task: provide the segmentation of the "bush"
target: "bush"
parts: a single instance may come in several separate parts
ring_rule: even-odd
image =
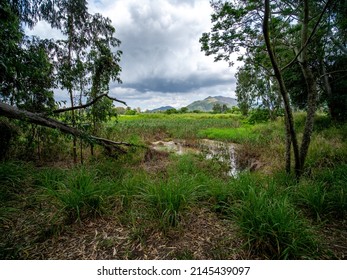
[[[264,109],[256,108],[258,109],[255,109],[250,112],[250,116],[248,118],[248,123],[253,124],[266,122],[270,119],[270,115],[268,110]]]

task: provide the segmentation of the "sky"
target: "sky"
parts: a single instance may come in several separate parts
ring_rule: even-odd
[[[212,25],[210,20],[212,11],[208,0],[89,0],[89,13],[99,13],[111,19],[116,30],[115,37],[122,41],[120,48],[123,52],[120,63],[122,68],[120,76],[122,83],[110,82],[110,95],[124,101],[132,108],[141,108],[142,111],[163,106],[171,106],[177,109],[186,106],[194,101],[203,99],[207,97],[220,95],[230,97],[235,97],[236,80],[234,76],[238,65],[235,57],[235,66],[231,68],[226,61],[214,62],[213,57],[207,57],[201,50],[199,39],[203,32],[209,32]],[[43,38],[57,38],[61,37],[58,30],[51,30],[46,23],[39,23],[31,33]],[[59,100],[67,100],[67,93],[59,91],[55,93]]]

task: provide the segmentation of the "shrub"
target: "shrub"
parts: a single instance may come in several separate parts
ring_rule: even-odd
[[[268,110],[264,109],[256,108],[258,109],[255,109],[250,112],[250,116],[248,118],[248,123],[252,124],[259,123],[267,122],[270,118],[270,115]]]

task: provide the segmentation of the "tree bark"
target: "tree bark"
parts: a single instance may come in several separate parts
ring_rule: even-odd
[[[145,146],[135,145],[130,143],[124,142],[118,142],[90,135],[73,127],[71,127],[61,122],[54,119],[42,116],[38,114],[23,110],[17,108],[4,103],[0,102],[0,116],[4,116],[12,119],[16,119],[51,128],[60,130],[62,133],[73,135],[74,137],[78,137],[89,142],[98,144],[108,149],[112,147],[116,149],[121,152],[126,152],[120,146],[126,146],[143,147]]]
[[[329,76],[327,72],[324,60],[322,58],[321,62],[322,68],[322,77],[324,82],[324,86],[326,93],[326,94],[328,98],[328,102],[329,114],[332,119],[334,118],[333,113],[333,109],[331,105],[332,95],[332,90],[331,85],[329,80]]]
[[[72,62],[71,64],[72,58],[72,50],[73,30],[73,17],[72,13],[69,13],[68,16],[68,66],[70,73],[67,75],[69,76],[68,87],[69,96],[70,98],[71,108],[74,108],[74,98],[73,93],[71,76],[72,68]],[[77,140],[75,135],[74,134],[73,141],[73,159],[75,164],[77,164]],[[71,114],[72,126],[75,127],[76,125],[75,111],[71,109]]]
[[[303,47],[303,50],[298,58],[301,67],[306,83],[308,96],[307,99],[307,113],[301,146],[300,151],[300,176],[303,171],[304,166],[309,147],[311,140],[311,136],[313,131],[315,112],[316,112],[317,96],[318,94],[316,81],[313,74],[308,62],[307,53],[308,52],[307,47]],[[308,0],[304,0],[303,3],[304,7],[303,12],[301,41],[303,45],[308,41],[309,9],[309,5]]]
[[[271,44],[269,32],[270,3],[270,0],[265,0],[265,10],[263,24],[263,32],[266,45],[268,53],[270,58],[274,73],[279,85],[281,95],[284,103],[285,114],[286,122],[285,120],[286,128],[287,142],[286,155],[286,168],[290,167],[290,150],[290,148],[288,152],[289,140],[293,145],[294,156],[295,164],[295,172],[297,177],[300,177],[301,163],[300,158],[299,147],[295,130],[293,116],[290,103],[289,96],[283,78],[282,73],[280,69]]]

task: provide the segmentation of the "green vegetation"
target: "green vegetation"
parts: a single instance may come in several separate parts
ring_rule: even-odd
[[[0,259],[260,259],[341,259],[346,257],[347,162],[346,87],[346,5],[340,1],[320,1],[304,0],[294,6],[288,1],[263,1],[262,10],[252,1],[210,1],[213,11],[211,32],[203,34],[200,40],[204,53],[232,63],[230,55],[242,49],[246,50],[239,59],[245,63],[238,69],[236,94],[239,108],[233,107],[235,100],[221,96],[209,97],[178,110],[171,108],[164,113],[142,114],[140,108],[113,108],[113,102],[126,103],[110,96],[110,81],[120,82],[120,44],[110,19],[88,12],[87,1],[5,1],[0,6]],[[25,35],[26,27],[32,28],[39,20],[43,20],[62,34],[61,40],[43,40]],[[55,103],[54,91],[57,87],[66,92],[70,108]],[[177,154],[156,149],[169,143],[176,148]]]
[[[343,222],[347,212],[347,161],[345,125],[325,126],[329,119],[324,116],[316,117],[317,123],[304,177],[298,183],[293,176],[283,174],[283,120],[252,125],[244,118],[229,114],[183,114],[174,116],[165,114],[140,114],[120,117],[116,125],[112,119],[102,133],[137,143],[146,143],[160,139],[186,139],[193,147],[200,137],[239,143],[238,152],[241,162],[254,157],[263,163],[263,167],[254,172],[244,171],[237,178],[228,177],[225,172],[225,163],[214,160],[207,160],[200,154],[173,155],[142,148],[130,148],[127,153],[115,159],[109,158],[98,152],[96,156],[88,158],[84,165],[72,166],[63,159],[62,166],[40,167],[22,162],[5,161],[0,164],[0,176],[1,198],[0,219],[3,225],[0,229],[3,238],[0,242],[1,258],[8,259],[47,258],[52,257],[67,258],[72,251],[72,258],[82,258],[73,246],[81,246],[78,240],[70,238],[71,234],[78,236],[83,228],[87,228],[87,235],[83,238],[93,243],[96,251],[104,252],[109,258],[114,247],[117,258],[144,258],[145,254],[153,258],[233,258],[298,259],[341,258],[344,254],[333,245],[344,242],[333,234],[339,227],[344,233]],[[207,238],[212,245],[201,252],[201,247],[185,247],[184,242],[192,243],[198,237],[203,240]],[[58,239],[62,241],[67,250],[47,246]],[[299,128],[303,120],[301,115],[297,115],[296,122]],[[234,241],[241,245],[233,249]],[[163,253],[172,247],[170,253]],[[61,137],[58,141],[68,141]],[[98,236],[100,230],[105,233]],[[326,227],[331,227],[327,234]]]

